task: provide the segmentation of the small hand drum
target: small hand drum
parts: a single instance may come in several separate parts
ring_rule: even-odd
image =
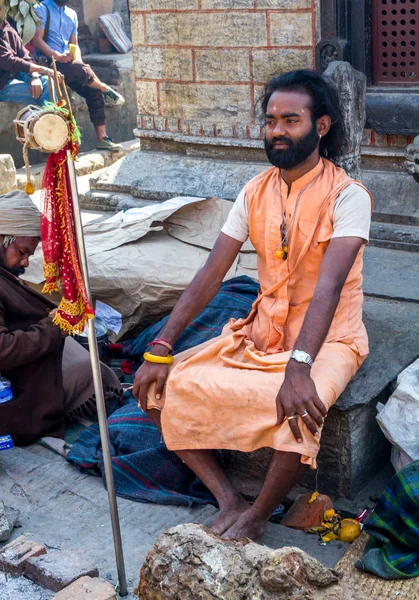
[[[13,122],[17,140],[32,149],[39,150],[46,153],[56,152],[63,148],[69,139],[69,128],[66,120],[62,115],[57,112],[45,110],[38,106],[30,105],[18,112],[16,118]]]

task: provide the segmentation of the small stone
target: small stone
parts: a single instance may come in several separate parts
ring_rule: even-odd
[[[17,523],[19,515],[19,511],[11,507],[6,507],[3,502],[0,501],[0,542],[4,542],[8,540],[13,530]]]
[[[35,583],[53,591],[57,592],[84,576],[97,577],[99,573],[97,568],[88,561],[82,556],[73,552],[55,550],[51,550],[45,555],[31,558],[27,560],[24,569],[24,575]]]
[[[311,504],[309,501],[313,494],[308,493],[297,496],[297,497],[285,516],[281,521],[281,525],[301,530],[308,528],[320,526],[323,520],[323,516],[325,511],[333,507],[331,499],[326,495],[320,494]]]
[[[108,582],[100,578],[93,578],[85,576],[74,582],[54,595],[51,600],[117,600],[117,596],[114,587]]]
[[[46,554],[46,548],[22,535],[17,538],[2,549],[0,553],[0,568],[6,573],[16,576],[22,574],[24,570],[26,561],[30,558]]]

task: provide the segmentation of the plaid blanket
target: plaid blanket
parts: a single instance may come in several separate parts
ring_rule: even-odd
[[[138,408],[137,403],[131,395],[131,400],[123,407],[115,411],[108,419],[108,425],[116,495],[141,502],[150,502],[188,506],[196,504],[216,504],[215,499],[194,474],[174,453],[167,450],[160,433],[145,413]],[[102,474],[105,484],[103,458],[98,424],[93,424],[80,434],[67,456],[67,460],[82,470],[98,475]]]
[[[174,349],[175,354],[207,341],[221,334],[223,328],[230,318],[245,318],[249,313],[252,305],[257,296],[259,284],[247,276],[240,276],[229,280],[223,283],[220,290],[208,305],[184,331],[175,342]],[[123,353],[136,361],[142,362],[142,356],[147,348],[147,343],[158,337],[169,317],[165,317],[157,323],[148,327],[136,337],[123,343]]]
[[[132,395],[128,404],[114,412],[108,419],[109,433],[116,493],[120,496],[142,502],[183,505],[216,503],[214,498],[193,473],[173,452],[168,451],[158,430],[145,413],[138,408]],[[213,300],[187,328],[175,344],[175,352],[179,352],[199,344],[219,335],[230,318],[246,317],[257,294],[259,285],[244,275],[225,282]],[[104,470],[98,425],[93,424],[80,435],[67,456],[68,461],[93,474],[103,474]],[[167,318],[149,327],[138,336],[124,343],[124,352],[135,360],[141,360],[147,344],[159,334]]]
[[[411,463],[396,473],[384,491],[378,502],[374,512],[367,523],[366,530],[371,537],[366,547],[364,555],[355,565],[358,569],[369,571],[384,579],[393,579],[408,578],[419,576],[419,460]]]

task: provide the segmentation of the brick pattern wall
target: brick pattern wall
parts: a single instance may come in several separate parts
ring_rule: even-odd
[[[363,135],[362,146],[382,148],[404,148],[413,141],[413,136],[394,135],[388,134],[379,134],[370,129],[365,129]]]
[[[272,75],[293,69],[312,67],[314,63],[315,0],[130,0],[131,25],[137,94],[138,124],[139,129],[177,133],[192,136],[259,139],[262,135],[260,116],[256,103],[260,97],[265,83]]]

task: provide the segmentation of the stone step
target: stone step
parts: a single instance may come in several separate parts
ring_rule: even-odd
[[[139,149],[140,145],[138,139],[122,142],[122,150],[116,152],[112,152],[104,150],[94,150],[87,152],[80,153],[75,163],[76,173],[78,177],[86,175],[98,170],[108,167],[126,155]],[[39,163],[30,166],[31,173],[36,190],[40,190],[42,186],[42,181],[45,168],[45,163]],[[24,190],[27,182],[25,167],[16,170],[16,184],[18,189]]]
[[[363,170],[362,175],[362,182],[372,194],[374,201],[374,220],[377,221],[413,225],[419,225],[419,184],[415,182],[412,176],[406,173],[399,172],[368,170]]]
[[[237,161],[226,161],[157,152],[147,151],[139,151],[119,161],[97,177],[91,178],[91,188],[96,190],[128,193],[135,197],[146,199],[163,201],[178,195],[218,197],[230,200],[234,200],[245,183],[251,178],[266,169],[269,165],[263,162],[253,163],[245,163]]]
[[[364,277],[363,288],[365,296],[410,302],[419,302],[419,279],[417,275],[419,272],[419,253],[368,246],[365,248],[364,261]]]
[[[140,208],[155,203],[153,200],[137,198],[128,193],[103,191],[91,189],[83,192],[79,192],[80,207],[84,210],[116,212],[133,208]]]
[[[244,185],[253,177],[269,167],[267,161],[253,161],[223,160],[211,158],[205,158],[177,153],[168,153],[141,150],[132,153],[116,163],[96,177],[92,177],[90,186],[92,190],[124,193],[143,199],[163,201],[178,195],[217,197],[234,200]],[[362,172],[362,181],[371,192],[375,201],[374,216],[375,221],[414,225],[419,224],[419,186],[409,174],[402,172],[367,170]]]
[[[419,227],[411,225],[403,225],[390,223],[378,222],[373,221],[371,225],[370,236],[370,246],[378,247],[396,250],[404,250],[412,252],[419,252]]]

